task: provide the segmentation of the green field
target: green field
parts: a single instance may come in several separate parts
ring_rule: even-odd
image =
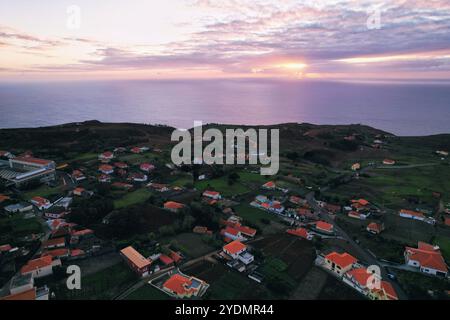
[[[128,266],[121,262],[98,272],[82,277],[81,282],[81,290],[67,290],[65,282],[58,285],[54,288],[56,299],[63,300],[69,299],[74,300],[88,300],[92,299],[101,300],[110,300],[119,294],[131,285],[137,280],[137,276],[132,272]]]
[[[136,190],[126,194],[126,195],[121,198],[114,201],[114,206],[117,210],[118,209],[129,206],[135,204],[144,202],[150,197],[151,193],[150,191],[144,188],[140,189]]]
[[[434,244],[436,244],[439,246],[444,257],[448,264],[450,261],[450,238],[445,236],[436,236],[434,240]]]
[[[161,239],[160,244],[171,243],[185,255],[191,258],[194,258],[202,256],[215,250],[215,248],[209,245],[202,240],[203,235],[192,233],[181,233],[167,239]]]
[[[43,185],[39,187],[30,191],[27,191],[23,193],[23,197],[25,200],[29,200],[32,198],[36,196],[40,196],[46,198],[50,198],[51,196],[58,195],[62,195],[62,190],[58,187],[50,187],[46,185]]]
[[[213,189],[216,191],[220,192],[223,196],[227,197],[229,196],[241,194],[246,192],[249,190],[245,186],[238,181],[229,186],[227,177],[222,177],[215,179],[198,181],[194,184],[197,189],[201,191],[208,189]]]
[[[0,219],[0,236],[1,242],[5,241],[6,243],[10,242],[14,243],[15,239],[16,241],[18,237],[28,236],[27,235],[42,233],[43,231],[43,227],[41,223],[35,218],[24,219],[21,214],[17,214],[11,217],[5,217]]]

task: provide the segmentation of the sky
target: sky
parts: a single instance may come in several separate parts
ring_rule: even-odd
[[[322,1],[318,0],[280,0],[276,1],[258,0],[96,0],[17,0],[11,1],[1,0],[0,5],[0,80],[27,81],[114,79],[191,79],[246,78],[317,79],[357,81],[411,81],[450,80],[450,0],[393,0],[389,1],[345,0]]]

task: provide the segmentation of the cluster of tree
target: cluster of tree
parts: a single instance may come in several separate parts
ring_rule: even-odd
[[[113,210],[114,206],[112,200],[97,195],[87,200],[81,200],[74,203],[70,217],[70,221],[74,222],[87,227],[98,223],[108,214]]]

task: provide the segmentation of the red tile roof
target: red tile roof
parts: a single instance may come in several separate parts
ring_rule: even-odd
[[[367,230],[369,230],[373,231],[377,233],[380,233],[382,230],[382,226],[380,224],[373,222],[371,223],[369,223],[368,227],[367,225]]]
[[[355,269],[348,271],[348,275],[352,277],[362,288],[367,287],[368,282],[369,278],[372,274],[367,272],[367,269],[365,268],[358,268],[356,269]]]
[[[52,264],[52,257],[50,256],[45,256],[43,257],[28,261],[28,263],[21,268],[21,273],[24,274],[28,273],[41,268],[51,266]]]
[[[206,191],[203,192],[203,196],[216,196],[221,194],[219,192],[206,190]]]
[[[418,217],[423,218],[425,217],[423,213],[410,210],[405,209],[401,209],[400,212],[402,214],[404,214]]]
[[[180,209],[184,208],[184,204],[179,203],[174,201],[168,201],[164,203],[164,208],[169,209]]]
[[[120,251],[123,256],[124,256],[138,268],[141,269],[152,264],[150,263],[152,262],[145,258],[137,251],[131,246],[128,246]]]
[[[240,232],[240,231],[232,227],[227,226],[224,230],[224,234],[227,233],[234,236],[238,236]]]
[[[161,261],[162,262],[166,265],[170,265],[170,264],[174,263],[174,260],[170,257],[164,254],[161,254],[159,258]]]
[[[357,259],[351,255],[347,253],[340,254],[336,252],[333,252],[325,256],[325,259],[327,259],[334,263],[342,268],[345,268],[357,262]]]
[[[41,165],[47,165],[53,162],[50,160],[40,159],[32,157],[17,157],[13,159],[15,160],[13,161],[18,161],[31,163]]]
[[[34,287],[32,288],[27,290],[19,293],[9,295],[4,297],[0,297],[0,300],[36,300],[36,287]]]
[[[196,289],[190,288],[189,287],[191,286],[192,282],[190,279],[182,275],[178,274],[173,274],[163,285],[163,287],[168,289],[173,292],[174,292],[179,295],[189,294],[190,293]]]
[[[289,229],[288,228],[287,233],[297,236],[307,239],[308,235],[308,231],[304,228],[298,228],[296,229]]]
[[[60,245],[65,245],[65,238],[61,237],[63,238],[60,238],[50,239],[44,242],[43,245],[45,247],[55,246]]]
[[[110,171],[114,169],[113,166],[105,164],[99,166],[99,170],[102,171],[106,172]]]
[[[418,249],[409,247],[404,248],[409,259],[419,262],[422,267],[430,268],[446,273],[448,272],[448,268],[445,262],[439,249],[439,247],[435,247],[429,244],[422,242],[418,242]]]
[[[235,240],[228,244],[223,247],[224,248],[222,249],[231,254],[235,254],[247,248],[246,245],[237,240]]]
[[[10,244],[4,244],[6,245],[1,245],[0,248],[0,252],[4,252],[9,251],[13,248],[12,247]]]
[[[316,228],[322,230],[329,232],[331,232],[333,229],[333,225],[323,221],[318,221],[316,224]]]
[[[359,199],[355,200],[352,200],[352,203],[357,203],[363,206],[365,206],[369,204],[369,201],[368,201],[364,199]]]

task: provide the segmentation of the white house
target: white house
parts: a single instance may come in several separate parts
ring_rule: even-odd
[[[423,242],[418,242],[418,248],[406,247],[404,254],[405,258],[405,262],[410,266],[417,267],[421,272],[437,276],[441,276],[446,277],[448,274],[448,268],[438,246],[434,246]]]

